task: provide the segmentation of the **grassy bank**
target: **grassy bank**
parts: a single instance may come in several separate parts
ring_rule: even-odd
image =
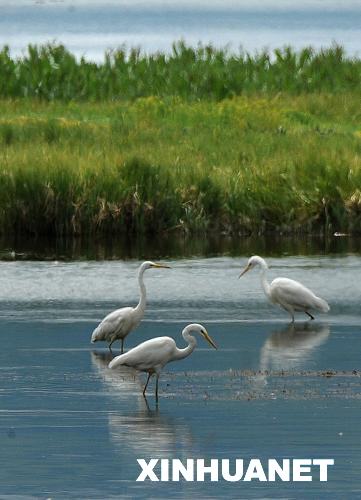
[[[360,93],[355,92],[339,95],[323,93],[294,96],[280,93],[273,97],[249,96],[223,100],[190,102],[177,98],[150,97],[129,102],[109,103],[46,103],[33,100],[0,101],[0,232],[5,233],[64,234],[115,233],[134,232],[141,233],[180,230],[190,232],[263,233],[269,231],[288,232],[361,231],[361,128]]]
[[[176,96],[189,100],[208,98],[219,100],[243,94],[289,92],[295,94],[321,92],[342,92],[360,89],[361,71],[361,59],[347,57],[343,49],[336,45],[326,49],[316,50],[309,48],[297,52],[290,48],[278,49],[271,53],[264,51],[257,54],[231,53],[225,49],[216,49],[210,46],[189,47],[180,42],[175,44],[170,54],[159,53],[147,55],[136,49],[120,49],[106,54],[103,63],[96,64],[83,59],[78,60],[61,45],[29,46],[28,51],[21,58],[14,58],[6,46],[0,52],[0,98],[10,98],[33,97],[49,101],[58,100],[68,101],[73,100],[126,100],[152,96],[166,97]]]

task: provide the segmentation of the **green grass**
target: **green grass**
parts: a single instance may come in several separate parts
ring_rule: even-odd
[[[187,100],[208,99],[220,100],[243,94],[289,92],[295,94],[321,92],[348,92],[360,89],[361,75],[361,59],[347,57],[342,47],[336,45],[320,50],[306,48],[298,52],[289,47],[278,49],[271,53],[264,51],[254,55],[242,52],[236,54],[223,49],[199,45],[196,49],[179,42],[174,44],[171,54],[160,53],[147,55],[136,49],[121,48],[106,54],[102,63],[96,64],[83,59],[78,60],[61,45],[29,46],[26,54],[19,58],[12,57],[9,48],[5,46],[0,52],[0,98],[34,98],[50,101],[78,101],[131,100],[141,97],[157,96],[162,97],[177,96]]]
[[[361,121],[360,92],[338,94],[321,93],[294,95],[282,93],[272,96],[242,96],[220,101],[190,101],[175,97],[149,97],[126,102],[47,103],[32,99],[0,100],[0,231],[5,234],[38,234],[69,235],[140,233],[171,231],[233,233],[298,232],[361,231]]]

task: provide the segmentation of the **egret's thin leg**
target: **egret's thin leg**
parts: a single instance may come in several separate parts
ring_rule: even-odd
[[[148,377],[144,388],[143,391],[143,395],[145,398],[145,394],[147,387],[148,384],[151,376],[151,373],[148,373]]]
[[[115,339],[108,345],[110,346],[108,346],[111,354],[113,357],[113,352],[111,348],[112,345]]]
[[[124,338],[121,338],[121,354],[123,354],[124,348]]]
[[[293,309],[287,306],[283,305],[282,304],[283,309],[287,311],[290,314],[291,318],[291,323],[294,323],[294,313]]]
[[[307,311],[304,312],[309,316],[311,320],[314,320],[315,319],[313,315],[312,315]]]
[[[147,394],[142,395],[144,396],[144,400],[146,408],[148,412],[151,412],[148,402],[146,395]]]
[[[156,380],[156,389],[155,391],[156,401],[158,404],[158,388],[159,376],[157,373]]]

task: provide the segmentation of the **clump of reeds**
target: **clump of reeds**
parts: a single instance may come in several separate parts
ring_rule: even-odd
[[[149,96],[179,96],[185,99],[199,99],[203,98],[219,100],[242,94],[289,92],[295,94],[307,92],[341,92],[359,89],[361,78],[361,59],[347,57],[342,47],[337,45],[318,50],[308,48],[298,51],[288,47],[271,52],[263,51],[254,55],[244,52],[234,53],[227,50],[201,45],[194,47],[188,46],[183,42],[177,42],[170,53],[145,54],[139,49],[128,49],[124,47],[106,53],[102,63],[90,62],[83,58],[79,60],[62,45],[49,44],[41,46],[29,45],[27,52],[21,57],[13,58],[7,45],[0,51],[0,97],[6,98],[33,97],[49,101],[58,100],[123,100]]]

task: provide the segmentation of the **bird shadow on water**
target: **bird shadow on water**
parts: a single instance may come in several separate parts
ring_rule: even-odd
[[[125,367],[123,367],[115,371],[108,368],[109,363],[114,357],[112,353],[108,350],[106,351],[95,351],[91,352],[91,359],[92,365],[95,370],[101,377],[103,386],[107,389],[119,399],[127,399],[132,395],[138,394],[142,389],[141,381],[136,371]]]
[[[330,327],[326,324],[316,324],[309,322],[288,325],[286,328],[274,330],[266,340],[261,349],[260,358],[260,370],[271,369],[286,369],[299,368],[303,362],[311,357],[315,349],[322,345],[328,339],[330,332]]]
[[[308,321],[303,323],[293,323],[284,328],[273,330],[264,343],[260,351],[259,369],[260,373],[256,378],[260,385],[267,384],[267,373],[274,371],[295,371],[303,369],[312,359],[316,354],[319,347],[326,342],[330,334],[330,327],[326,324],[319,324]]]
[[[104,387],[110,392],[115,403],[123,403],[124,411],[119,411],[118,404],[114,411],[110,410],[108,414],[108,421],[109,437],[116,450],[124,456],[125,449],[132,452],[137,456],[151,456],[157,458],[177,456],[186,456],[194,450],[194,438],[188,425],[182,420],[160,411],[158,404],[152,410],[147,399],[142,393],[142,383],[138,372],[127,367],[111,370],[107,367],[112,357],[111,352],[91,352],[92,365],[101,377]],[[135,409],[129,411],[129,403],[132,398]]]

